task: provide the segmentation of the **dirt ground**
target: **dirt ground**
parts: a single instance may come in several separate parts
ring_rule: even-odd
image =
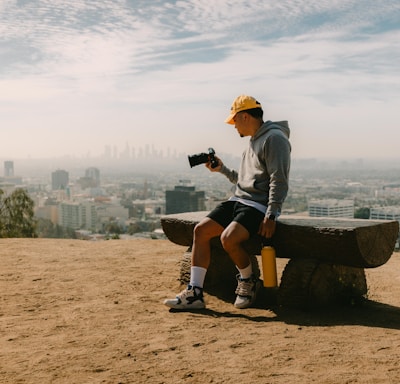
[[[307,312],[282,310],[272,303],[257,303],[257,308],[237,310],[229,303],[207,294],[207,309],[196,312],[171,312],[162,303],[165,298],[174,296],[179,290],[179,262],[186,248],[164,240],[116,240],[92,242],[78,240],[22,239],[0,239],[0,383],[136,383],[297,383],[400,383],[400,254],[395,253],[386,265],[366,272],[369,289],[368,301],[360,306],[334,308]],[[279,275],[287,261],[278,259]]]

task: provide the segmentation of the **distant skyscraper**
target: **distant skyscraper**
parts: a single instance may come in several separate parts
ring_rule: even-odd
[[[92,167],[85,169],[85,176],[80,178],[77,182],[81,187],[83,189],[92,188],[96,188],[100,186],[100,172],[97,168],[93,167]]]
[[[178,185],[172,190],[166,191],[166,214],[200,211],[205,210],[205,191],[195,191],[195,187],[191,185]]]
[[[63,170],[56,170],[56,171],[52,173],[52,188],[53,190],[57,190],[66,189],[67,186],[69,182],[69,175],[67,171]]]
[[[5,161],[4,164],[4,176],[7,177],[13,177],[14,175],[14,165],[13,161]]]
[[[99,169],[94,167],[89,167],[91,168],[86,169],[85,174],[85,178],[90,179],[93,181],[93,186],[96,187],[100,186],[100,173]]]

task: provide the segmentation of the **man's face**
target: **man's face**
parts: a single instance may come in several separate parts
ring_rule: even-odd
[[[246,129],[247,115],[245,112],[238,112],[233,119],[235,127],[237,130],[240,136],[243,137],[248,136],[249,134]]]

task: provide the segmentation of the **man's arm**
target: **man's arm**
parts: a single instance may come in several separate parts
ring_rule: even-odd
[[[282,205],[287,196],[289,185],[290,155],[291,150],[289,141],[285,138],[279,135],[272,135],[266,144],[266,158],[267,170],[270,176],[269,194],[268,205],[266,216],[272,215],[278,217],[281,212]]]
[[[267,169],[270,176],[269,195],[267,211],[262,223],[260,225],[259,234],[267,238],[272,237],[275,232],[276,226],[276,220],[281,212],[282,205],[287,195],[289,183],[290,157],[291,149],[289,141],[285,138],[279,135],[272,135],[266,143],[265,150]]]
[[[225,176],[234,184],[236,184],[238,179],[238,175],[237,171],[229,169],[229,168],[225,166],[219,157],[215,156],[214,155],[215,158],[218,162],[218,166],[214,168],[211,167],[211,163],[209,162],[204,165],[211,171],[214,172],[219,172]]]

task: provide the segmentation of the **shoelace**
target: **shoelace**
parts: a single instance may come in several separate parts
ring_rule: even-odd
[[[186,289],[182,291],[179,295],[180,298],[183,299],[184,299],[191,294],[192,290],[188,291],[190,290]]]
[[[250,281],[239,280],[238,283],[237,289],[236,289],[235,293],[240,296],[250,296],[252,293],[253,283],[250,279]]]
[[[195,288],[194,286],[190,291],[188,288],[187,288],[182,291],[179,295],[179,296],[181,299],[185,299],[187,297],[192,295],[192,292],[194,297],[198,297],[200,295],[196,293]]]

